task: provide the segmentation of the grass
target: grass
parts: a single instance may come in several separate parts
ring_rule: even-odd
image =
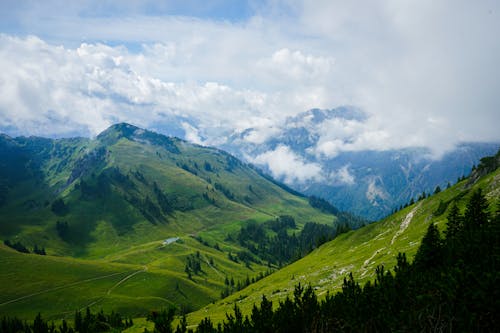
[[[463,181],[449,189],[408,207],[385,219],[356,230],[341,235],[332,241],[325,244],[307,256],[291,264],[250,286],[226,298],[192,313],[188,317],[189,325],[196,325],[206,316],[211,317],[212,321],[219,322],[225,319],[225,313],[232,313],[235,302],[241,308],[244,314],[248,314],[254,304],[259,304],[263,294],[276,305],[286,297],[290,296],[295,286],[299,283],[313,286],[319,297],[324,297],[328,293],[334,293],[340,290],[345,277],[352,271],[355,280],[362,284],[374,278],[377,265],[383,265],[386,270],[391,270],[395,266],[398,252],[404,252],[410,260],[415,254],[422,238],[430,223],[435,223],[442,232],[446,224],[446,212],[439,216],[434,216],[440,201],[449,201],[456,200],[459,207],[464,210],[469,194],[476,189],[481,187],[486,196],[490,200],[492,212],[500,197],[500,170],[483,178],[470,189],[466,187],[467,181]]]
[[[228,254],[244,250],[238,244],[227,240],[227,236],[235,233],[249,221],[263,223],[280,215],[293,215],[300,229],[308,221],[333,225],[335,217],[312,208],[305,198],[295,196],[259,175],[256,171],[223,152],[172,139],[176,149],[155,143],[140,134],[134,141],[113,129],[100,139],[61,139],[57,140],[25,139],[18,145],[26,147],[34,163],[26,173],[33,175],[13,183],[6,202],[0,209],[0,238],[19,241],[31,249],[35,245],[46,248],[47,256],[18,253],[0,245],[0,313],[30,320],[40,311],[48,319],[72,318],[74,311],[90,306],[93,311],[116,310],[133,317],[143,317],[152,309],[171,306],[195,310],[219,299],[226,276],[239,282],[267,271],[267,265],[254,263],[249,266],[229,260]],[[164,192],[175,206],[175,211],[150,219],[141,211],[147,198],[159,209],[155,186]],[[200,252],[202,272],[189,279],[185,272],[186,258]],[[68,212],[54,213],[50,204],[57,198],[64,199]],[[70,232],[64,239],[57,232],[56,223],[67,222]],[[122,179],[101,177],[112,168],[119,171]],[[180,241],[166,246],[162,245],[163,239],[180,236]],[[94,190],[84,196],[81,180]]]

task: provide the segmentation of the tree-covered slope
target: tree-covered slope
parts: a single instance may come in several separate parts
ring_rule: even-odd
[[[336,216],[310,206],[308,199],[294,193],[223,151],[190,144],[179,139],[167,137],[126,124],[116,124],[95,138],[49,139],[29,137],[12,138],[0,136],[0,184],[1,188],[0,215],[0,236],[9,246],[32,253],[15,252],[7,246],[1,246],[0,293],[5,296],[0,305],[0,312],[22,316],[44,310],[49,317],[73,314],[75,308],[88,306],[123,309],[125,314],[144,315],[149,309],[172,305],[192,310],[217,299],[226,287],[225,278],[244,281],[277,267],[254,255],[252,261],[237,260],[249,250],[230,237],[249,223],[262,224],[284,215],[293,216],[298,233],[308,221],[333,226]],[[101,270],[109,271],[125,281],[109,279],[84,281],[106,275]],[[86,287],[71,292],[55,289],[73,283]],[[60,270],[65,270],[68,264],[67,272],[75,272],[69,280],[59,280]],[[81,263],[86,271],[80,278],[78,268]],[[44,302],[54,304],[49,309],[42,308]]]
[[[480,167],[467,179],[460,182],[448,189],[435,194],[412,205],[380,221],[341,235],[299,260],[239,292],[225,299],[191,314],[188,318],[191,324],[197,324],[208,315],[215,323],[226,319],[226,313],[232,313],[236,303],[244,314],[250,314],[253,304],[260,304],[263,295],[276,306],[288,296],[292,295],[297,284],[311,286],[320,299],[340,291],[344,284],[344,280],[351,271],[353,278],[362,285],[375,279],[377,275],[376,270],[377,266],[383,266],[385,270],[390,270],[396,265],[398,252],[406,253],[408,260],[412,261],[430,224],[436,225],[439,230],[444,231],[451,208],[456,204],[460,213],[464,212],[471,196],[480,188],[489,203],[488,209],[492,217],[500,201],[500,170],[495,170],[498,165],[499,155],[493,158],[483,159]]]

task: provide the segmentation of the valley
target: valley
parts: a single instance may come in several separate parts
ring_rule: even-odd
[[[236,305],[247,316],[264,295],[276,306],[293,295],[297,285],[310,286],[320,300],[343,289],[349,273],[361,286],[377,278],[378,266],[390,271],[396,264],[398,253],[404,253],[412,261],[428,228],[432,223],[444,233],[451,204],[456,204],[463,212],[471,194],[482,188],[493,216],[499,197],[500,171],[490,165],[497,165],[498,156],[480,160],[491,169],[482,165],[469,177],[446,189],[421,198],[380,221],[369,224],[356,216],[343,212],[318,197],[305,197],[220,150],[190,144],[179,139],[167,137],[126,124],[117,124],[93,139],[0,138],[0,149],[9,159],[1,166],[2,202],[0,206],[0,234],[5,241],[0,246],[0,314],[30,320],[42,311],[45,320],[73,320],[76,311],[116,312],[136,322],[126,332],[142,332],[144,328],[152,329],[153,323],[145,319],[153,310],[176,309],[177,315],[186,314],[189,327],[194,328],[207,316],[215,324],[225,321]]]
[[[231,279],[238,285],[278,269],[277,263],[265,262],[233,239],[243,225],[250,223],[260,224],[277,219],[281,215],[293,216],[296,233],[309,221],[334,227],[337,217],[310,206],[307,199],[289,191],[286,187],[261,176],[258,171],[219,150],[193,145],[179,139],[169,138],[124,123],[112,127],[93,140],[81,139],[1,138],[2,155],[12,158],[1,169],[4,199],[0,208],[0,236],[10,244],[18,243],[28,249],[41,248],[46,255],[18,253],[3,243],[0,247],[2,254],[0,281],[2,287],[0,313],[31,319],[42,308],[41,304],[51,304],[43,313],[49,319],[72,318],[75,310],[85,308],[114,310],[128,316],[143,317],[152,309],[174,306],[185,311],[192,311],[218,299],[227,288],[224,280]]]

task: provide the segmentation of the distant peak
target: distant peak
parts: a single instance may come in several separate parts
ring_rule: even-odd
[[[337,118],[348,120],[353,120],[363,122],[367,117],[366,113],[360,109],[352,106],[342,106],[332,109],[319,109],[317,108],[308,110],[308,111],[300,113],[294,117],[288,119],[288,122],[300,122],[304,120],[307,120],[315,124],[319,124],[327,120]]]
[[[126,123],[118,123],[111,126],[96,137],[103,143],[109,145],[115,143],[121,138],[125,138],[131,141],[163,146],[164,148],[173,153],[177,153],[180,151],[175,144],[175,140],[164,135],[160,134]]]
[[[102,141],[104,140],[107,141],[111,140],[115,141],[123,137],[131,138],[136,131],[141,130],[139,127],[126,123],[118,123],[113,125],[112,125],[98,135],[97,138]]]

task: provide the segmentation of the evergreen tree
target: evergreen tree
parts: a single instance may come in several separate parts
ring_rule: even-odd
[[[481,189],[477,189],[472,195],[466,207],[464,218],[466,228],[475,228],[480,227],[484,225],[488,222],[489,216],[488,207],[488,203],[486,199],[482,193]]]
[[[450,210],[447,217],[447,228],[445,232],[447,240],[451,240],[456,238],[457,234],[462,230],[463,226],[463,216],[460,215],[459,209],[455,202],[454,202],[450,209]]]
[[[442,262],[442,241],[438,230],[435,224],[431,223],[428,228],[426,233],[423,238],[420,246],[415,256],[414,263],[424,269],[433,269],[438,267]]]
[[[252,310],[251,317],[252,327],[255,332],[270,333],[276,332],[273,326],[273,314],[272,303],[263,294],[261,303],[259,309],[255,304]]]

